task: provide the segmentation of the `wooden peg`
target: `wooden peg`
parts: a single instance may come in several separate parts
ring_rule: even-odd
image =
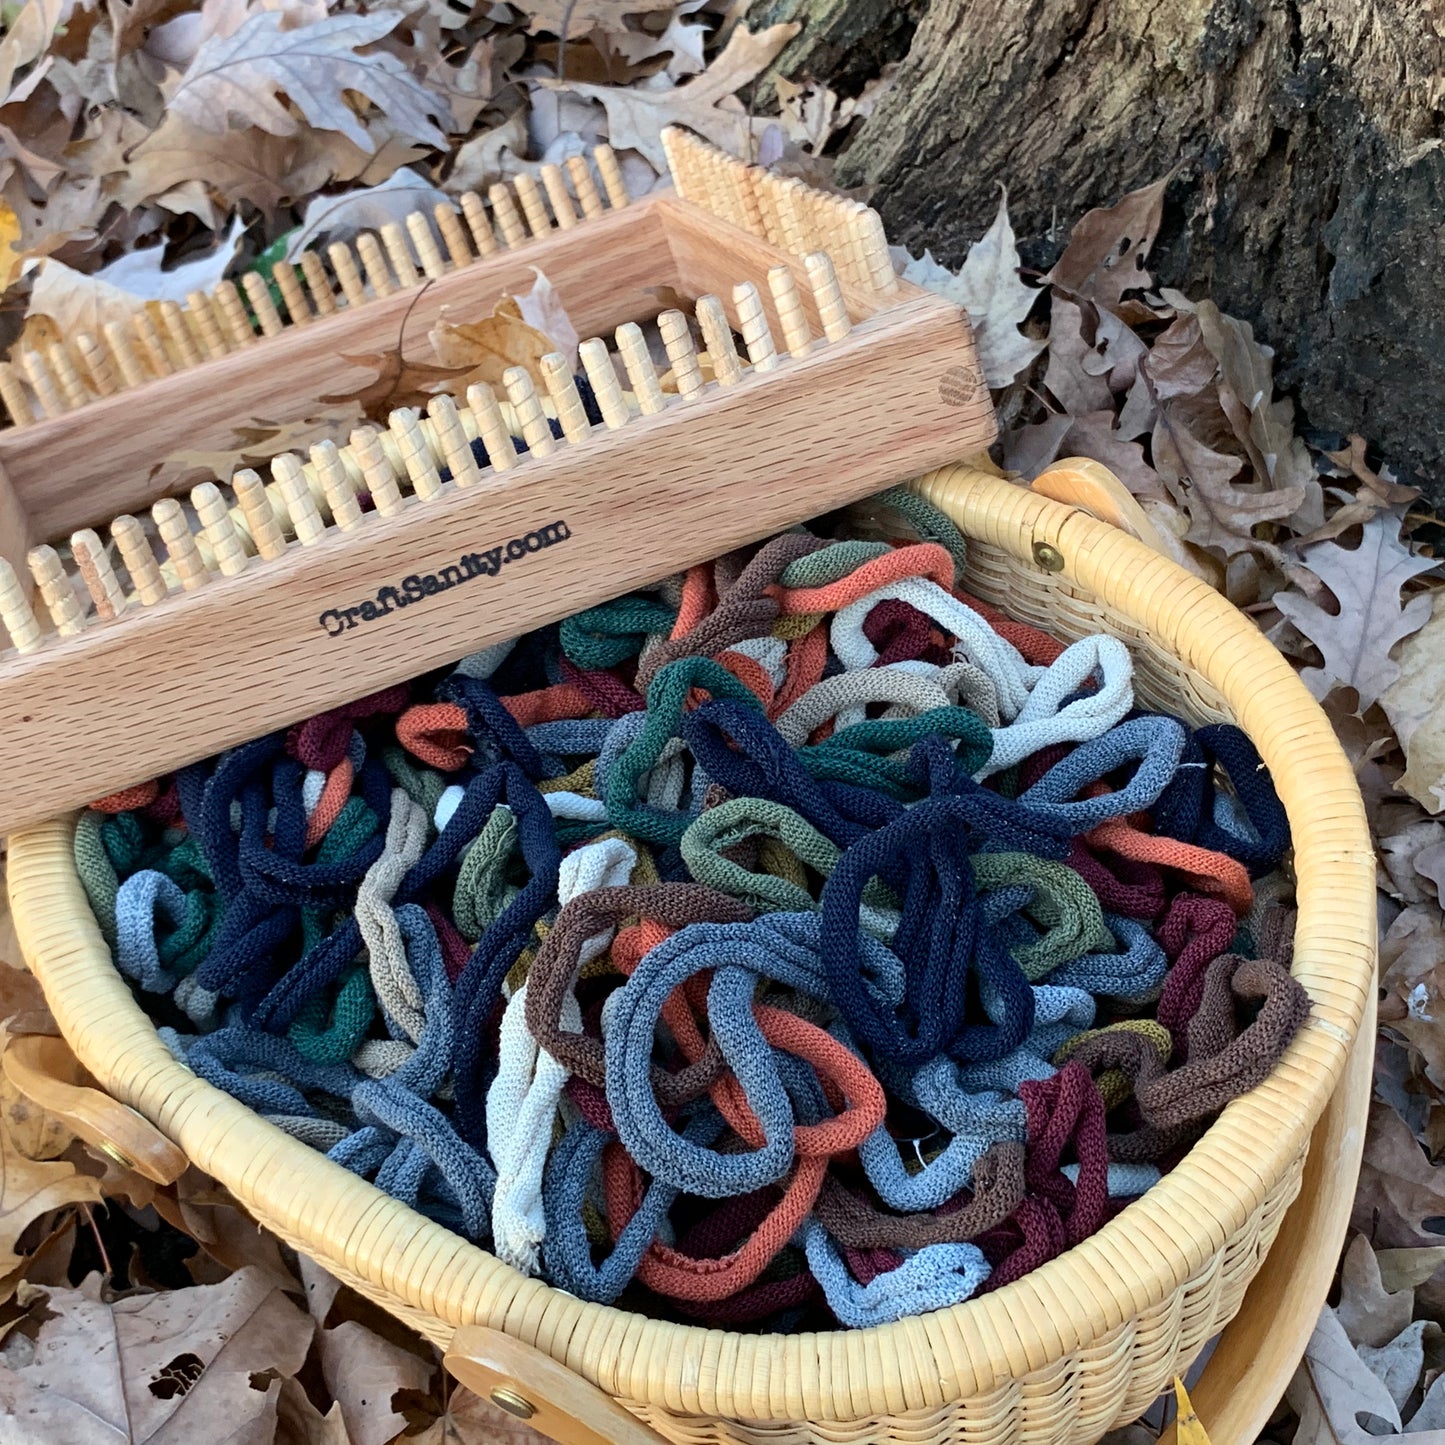
[[[182,368],[198,365],[202,359],[191,330],[179,305],[173,301],[162,301],[157,304],[166,335],[180,360]]]
[[[404,231],[399,224],[392,222],[383,226],[380,233],[382,242],[401,288],[406,289],[419,283],[420,276]]]
[[[279,290],[291,324],[307,324],[312,318],[312,313],[295,266],[288,261],[278,260],[273,267],[273,277]]]
[[[455,484],[463,489],[481,481],[481,472],[473,452],[464,424],[453,397],[445,392],[435,396],[428,405],[427,411],[438,441],[438,448]]]
[[[125,598],[103,541],[95,531],[87,528],[76,531],[70,539],[71,550],[79,573],[94,603],[97,616],[104,620],[114,620],[125,607]]]
[[[499,183],[489,187],[488,195],[503,245],[508,248],[513,248],[523,243],[527,238],[527,232],[508,187]]]
[[[19,361],[22,370],[28,379],[46,417],[57,417],[63,415],[67,408],[56,380],[45,360],[37,351],[25,350],[20,353]]]
[[[530,454],[537,456],[546,456],[556,451],[556,444],[529,373],[524,367],[508,367],[503,374],[503,383]]]
[[[359,268],[356,256],[346,244],[338,242],[328,246],[327,255],[348,305],[356,305],[366,301],[366,287]]]
[[[416,415],[410,408],[401,408],[391,413],[389,420],[389,431],[396,441],[402,463],[415,494],[425,501],[441,492],[442,484],[438,470]]]
[[[327,527],[312,496],[300,459],[292,453],[283,453],[272,459],[270,468],[287,511],[292,532],[302,545],[312,545],[324,536]]]
[[[173,369],[161,333],[147,310],[143,309],[135,314],[132,324],[146,359],[155,376],[163,377],[171,374]]]
[[[770,269],[767,277],[770,291],[783,333],[784,342],[790,356],[799,360],[810,355],[813,349],[810,332],[793,273],[790,267],[778,266]]]
[[[225,576],[237,575],[246,569],[248,557],[244,544],[231,518],[225,497],[214,482],[206,482],[198,485],[191,491],[191,500],[206,539],[211,548],[217,569]]]
[[[286,540],[265,483],[254,469],[242,468],[233,475],[231,484],[252,542],[259,556],[265,560],[273,560],[283,555],[286,549]]]
[[[351,433],[349,447],[360,468],[365,486],[378,513],[391,516],[402,508],[404,500],[398,482],[397,472],[387,455],[377,428],[368,425],[358,428]]]
[[[168,589],[162,572],[153,555],[150,542],[143,524],[134,516],[123,514],[115,518],[110,525],[111,535],[121,555],[133,587],[143,606],[151,606],[168,596]]]
[[[336,298],[322,258],[316,251],[304,251],[299,258],[299,266],[305,280],[311,303],[317,315],[322,317],[336,313],[337,308]]]
[[[485,257],[496,254],[499,248],[481,197],[472,191],[466,191],[460,197],[461,208],[479,255]]]
[[[554,404],[563,433],[569,443],[576,444],[590,436],[591,427],[577,385],[564,357],[560,353],[552,352],[543,356],[539,363],[548,392]]]
[[[46,544],[32,549],[27,557],[30,570],[57,630],[62,637],[80,633],[85,627],[85,617],[71,581],[55,548]]]
[[[15,649],[23,654],[33,652],[42,644],[43,632],[32,608],[25,588],[11,564],[0,557],[0,620]]]
[[[397,288],[388,269],[378,238],[370,232],[359,235],[356,242],[357,250],[372,290],[378,298],[395,294]]]
[[[898,293],[898,278],[889,251],[885,229],[878,213],[870,207],[860,206],[855,225],[869,285],[876,296],[891,297]]]
[[[690,155],[685,142],[685,134],[679,126],[670,125],[661,129],[660,138],[669,174],[678,196],[685,200],[692,200],[693,169]]]
[[[616,333],[616,342],[624,363],[632,390],[644,415],[657,414],[665,408],[666,402],[642,330],[636,323],[628,322],[619,327]]]
[[[267,281],[258,272],[252,271],[243,275],[241,283],[263,334],[268,337],[280,334],[284,329],[284,323],[272,299]]]
[[[424,274],[430,279],[438,279],[447,273],[447,263],[437,244],[436,235],[426,214],[420,210],[409,214],[406,219],[406,229]]]
[[[695,309],[715,378],[721,386],[733,386],[741,380],[742,368],[735,347],[734,337],[721,299],[713,295],[704,295],[698,299]]]
[[[0,362],[0,397],[9,415],[11,425],[17,427],[30,424],[36,419],[26,393],[18,371],[9,362]]]
[[[226,355],[229,349],[209,297],[203,291],[197,290],[188,294],[186,312],[192,328],[207,359],[218,359]]]
[[[80,333],[75,339],[76,348],[89,374],[92,389],[101,397],[115,395],[121,388],[114,362],[108,348],[94,337],[86,333]]]
[[[614,209],[624,208],[629,202],[629,198],[614,151],[611,146],[603,144],[597,147],[593,153],[609,204]]]
[[[591,169],[585,156],[575,155],[568,158],[565,164],[567,173],[570,178],[584,218],[591,218],[603,214],[604,206],[592,175]]]
[[[219,313],[221,324],[232,348],[248,346],[258,338],[246,305],[236,284],[227,278],[218,283],[211,296],[213,311]]]
[[[447,202],[438,202],[433,211],[435,221],[453,265],[459,268],[469,265],[473,258],[461,221],[455,208]]]
[[[180,585],[185,591],[193,591],[205,585],[209,576],[184,510],[175,499],[163,498],[152,507],[152,515]]]
[[[734,287],[733,296],[734,307],[739,319],[739,328],[743,337],[749,359],[755,371],[765,372],[777,367],[778,359],[774,343],[763,308],[759,292],[751,282],[741,282]]]
[[[140,385],[150,379],[150,375],[142,358],[136,349],[132,338],[121,323],[112,321],[104,324],[103,333],[112,358],[119,371],[123,385],[128,388]]]
[[[681,311],[669,310],[661,313],[658,318],[659,328],[667,353],[679,394],[686,399],[698,397],[703,392],[704,382],[698,357],[693,342],[687,317]]]
[[[328,438],[313,445],[309,452],[312,469],[320,485],[333,521],[342,531],[350,531],[361,523],[363,515],[357,496],[356,488],[343,460],[340,449]]]
[[[68,408],[73,409],[83,406],[92,399],[66,345],[61,341],[50,345],[47,355],[50,367],[58,382]]]
[[[630,412],[622,392],[612,357],[603,341],[592,337],[579,345],[579,356],[595,396],[605,424],[611,430],[621,429],[630,420]]]
[[[478,432],[492,468],[498,473],[507,470],[517,463],[517,453],[511,435],[492,388],[484,383],[475,383],[467,389],[466,402],[477,424]]]
[[[827,254],[821,251],[810,253],[805,259],[805,266],[826,339],[831,342],[841,340],[850,334],[852,327],[835,270]]]
[[[531,232],[534,237],[545,236],[553,227],[541,192],[534,177],[525,171],[516,177],[513,184]]]
[[[548,162],[539,168],[539,174],[558,227],[563,230],[573,229],[577,224],[577,217],[561,168]]]

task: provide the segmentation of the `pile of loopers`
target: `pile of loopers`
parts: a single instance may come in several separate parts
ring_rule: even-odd
[[[1013,1280],[1095,1231],[1183,1156],[1223,1105],[1267,1076],[1308,1013],[1308,999],[1288,971],[1292,927],[1285,813],[1250,741],[1231,725],[1198,728],[1136,706],[1128,650],[1108,635],[1064,645],[975,601],[958,586],[965,542],[948,518],[901,489],[875,501],[891,541],[842,539],[801,528],[394,688],[93,805],[76,832],[76,862],[113,952],[179,1059],[280,1127],[517,1267],[581,1297],[662,1316],[764,1330],[871,1325],[958,1302]]]

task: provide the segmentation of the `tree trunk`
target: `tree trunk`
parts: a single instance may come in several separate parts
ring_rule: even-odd
[[[1363,433],[1388,459],[1422,472],[1439,500],[1445,478],[1445,53],[1443,0],[929,0],[897,80],[839,162],[841,184],[871,184],[892,240],[957,265],[993,213],[1002,181],[1027,263],[1046,269],[1079,215],[1172,171],[1164,222],[1151,262],[1156,277],[1247,319],[1278,354],[1280,383],[1296,392],[1316,430]],[[828,77],[829,40],[876,11],[876,0],[789,0],[802,18],[819,12],[827,23],[795,42],[794,60]]]

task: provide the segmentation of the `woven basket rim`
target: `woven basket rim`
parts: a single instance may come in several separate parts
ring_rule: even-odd
[[[1374,856],[1354,775],[1323,713],[1284,659],[1251,622],[1211,588],[1142,543],[1089,515],[965,465],[932,472],[911,485],[952,516],[963,531],[1030,563],[1042,542],[1062,557],[1061,578],[1125,613],[1218,689],[1271,768],[1294,831],[1298,908],[1294,970],[1315,1003],[1309,1021],[1269,1080],[1230,1104],[1180,1164],[1089,1239],[992,1294],[925,1315],[865,1329],[790,1335],[750,1335],[652,1320],[612,1306],[591,1304],[523,1275],[271,1125],[173,1059],[112,962],[70,859],[74,814],[11,837],[8,887],[23,950],[69,1043],[103,1085],[151,1119],[261,1220],[298,1248],[452,1327],[475,1322],[503,1330],[539,1347],[613,1394],[678,1413],[764,1420],[854,1420],[972,1397],[1092,1342],[1175,1292],[1228,1242],[1301,1152],[1337,1081],[1364,1010],[1374,970]],[[323,1236],[327,1224],[347,1231],[333,1243]]]

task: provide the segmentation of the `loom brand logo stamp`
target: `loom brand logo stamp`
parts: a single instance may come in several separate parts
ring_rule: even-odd
[[[445,566],[435,572],[410,574],[394,585],[382,586],[374,595],[352,605],[329,608],[319,615],[318,623],[329,636],[338,637],[362,624],[371,622],[478,578],[494,577],[506,566],[569,539],[571,535],[567,522],[559,520],[485,551],[463,554],[456,563]]]

